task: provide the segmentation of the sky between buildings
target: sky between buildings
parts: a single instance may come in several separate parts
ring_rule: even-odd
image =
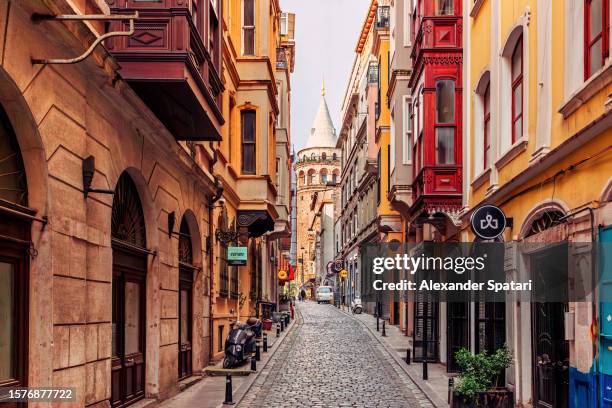
[[[355,47],[359,38],[360,30],[369,6],[370,0],[281,0],[282,11],[296,13],[296,64],[294,74],[291,80],[292,90],[292,139],[296,152],[305,146],[320,100],[323,77],[325,81],[326,98],[337,133],[340,125],[341,107],[342,99],[347,85],[355,54]]]

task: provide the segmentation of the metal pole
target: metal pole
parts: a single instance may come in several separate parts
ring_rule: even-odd
[[[387,336],[386,333],[386,320],[383,320],[382,323],[382,337],[386,337]]]
[[[427,381],[428,379],[428,372],[427,357],[425,356],[423,357],[423,361],[422,374],[423,380]]]
[[[230,374],[226,374],[226,378],[225,399],[223,403],[225,405],[234,405],[233,399],[232,396],[232,378]]]
[[[267,334],[268,333],[264,333],[263,336],[263,352],[267,352],[268,351]]]
[[[379,322],[379,318],[377,314],[376,317],[376,330],[379,331],[380,331]]]
[[[277,324],[276,329],[276,336],[277,338],[280,337],[280,325]]]
[[[261,358],[260,353],[260,345],[258,344],[256,344],[255,359],[256,361],[260,361]]]
[[[257,371],[256,362],[257,360],[255,355],[252,355],[250,361],[251,359],[251,371]]]
[[[407,348],[406,351],[406,362],[409,366],[411,363],[411,349]]]

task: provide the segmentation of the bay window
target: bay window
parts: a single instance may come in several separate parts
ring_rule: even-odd
[[[243,44],[242,53],[244,55],[255,55],[255,0],[243,0],[243,7],[242,36],[242,46]]]
[[[436,0],[436,15],[453,15],[454,13],[453,2],[455,0]]]
[[[245,110],[241,112],[242,153],[242,164],[241,170],[242,174],[256,174],[256,112],[253,110]]]
[[[513,144],[522,137],[523,129],[523,42],[521,37],[517,42],[514,49],[511,62],[512,94],[511,108],[512,110],[512,133],[511,144]]]
[[[604,64],[606,59],[609,55],[609,0],[585,0],[585,10],[584,14],[585,18],[585,53],[584,57],[585,61],[585,80],[587,79],[600,69]]]
[[[435,135],[436,164],[454,164],[455,146],[455,85],[453,80],[438,80],[436,83],[436,112]]]
[[[403,164],[410,164],[412,159],[411,155],[412,147],[412,125],[413,121],[411,105],[408,97],[404,97],[404,105],[403,140]]]

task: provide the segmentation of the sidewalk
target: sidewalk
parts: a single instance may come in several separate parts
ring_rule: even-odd
[[[436,407],[448,407],[447,399],[448,397],[448,381],[451,377],[446,371],[446,366],[438,363],[428,363],[428,381],[422,380],[422,364],[412,362],[409,366],[405,361],[407,348],[412,349],[412,337],[408,337],[396,326],[386,324],[386,333],[387,337],[382,337],[380,332],[376,332],[376,318],[372,315],[364,313],[354,315],[347,309],[342,308],[342,311],[353,316],[357,320],[361,322],[374,335],[401,366],[408,375],[414,382],[427,396]],[[382,320],[380,320],[380,327],[382,332]]]
[[[165,408],[215,408],[224,407],[226,377],[222,375],[209,376],[205,375],[201,381],[182,392],[167,400],[160,402],[159,406]],[[257,372],[254,372],[249,375],[232,375],[233,401],[236,405],[242,399],[252,384],[258,377],[266,366],[268,362],[278,349],[280,345],[287,336],[296,326],[296,320],[301,318],[297,312],[296,319],[292,320],[287,328],[277,338],[274,326],[272,331],[266,331],[268,339],[268,352],[264,353],[261,349],[261,360],[257,362]],[[238,371],[244,372],[250,369],[250,362],[247,362],[244,366],[240,367]],[[221,368],[221,362],[213,367],[207,367],[207,369],[216,368]]]

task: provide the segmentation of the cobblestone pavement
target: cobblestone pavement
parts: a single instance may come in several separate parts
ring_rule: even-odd
[[[297,321],[297,325],[282,344],[241,402],[239,407],[426,407],[434,407],[381,345],[359,322],[330,305],[318,305],[312,301],[298,304],[300,317]]]

